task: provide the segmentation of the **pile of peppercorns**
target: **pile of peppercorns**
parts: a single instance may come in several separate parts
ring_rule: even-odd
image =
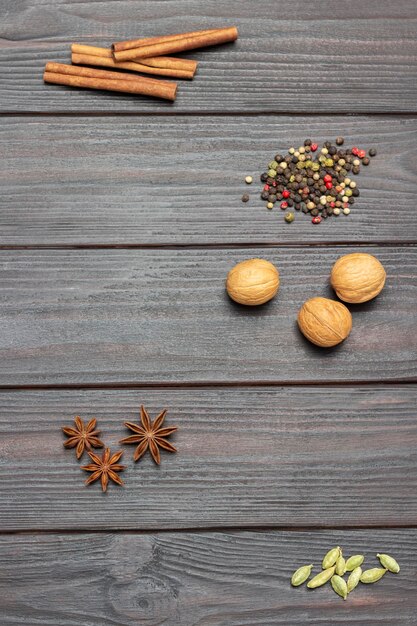
[[[277,155],[268,165],[268,170],[261,175],[261,180],[264,184],[260,199],[267,201],[266,207],[272,210],[278,201],[282,210],[294,209],[311,215],[313,224],[317,224],[331,216],[348,215],[355,200],[360,194],[355,182],[348,176],[359,174],[361,164],[365,166],[369,165],[370,160],[365,151],[356,147],[349,149],[343,149],[344,137],[338,137],[333,145],[330,141],[326,141],[318,154],[315,154],[320,146],[308,139],[297,149],[291,146],[287,156]],[[285,220],[290,223],[294,220],[295,213],[291,210],[285,214]],[[375,148],[368,150],[368,154],[371,158],[377,154]]]

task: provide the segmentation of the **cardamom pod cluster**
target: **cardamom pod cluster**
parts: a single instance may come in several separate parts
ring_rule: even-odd
[[[363,571],[361,567],[364,561],[364,556],[359,554],[351,556],[347,559],[344,558],[342,550],[338,545],[327,552],[322,561],[322,571],[309,580],[314,564],[302,566],[295,571],[291,579],[291,583],[295,588],[307,581],[307,588],[314,589],[324,585],[329,581],[335,593],[346,600],[348,595],[358,586],[359,582],[366,584],[374,583],[381,579],[388,571],[396,574],[400,572],[400,567],[396,560],[391,556],[387,554],[376,554],[382,567],[373,568]],[[343,576],[347,573],[350,573],[346,581]]]

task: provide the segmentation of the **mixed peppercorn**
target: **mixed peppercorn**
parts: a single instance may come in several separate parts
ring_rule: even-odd
[[[370,160],[365,151],[356,147],[349,149],[343,149],[344,137],[337,137],[334,145],[330,141],[326,141],[320,151],[318,144],[306,139],[298,149],[291,147],[285,157],[278,153],[268,165],[268,169],[261,176],[261,181],[264,185],[260,198],[265,201],[268,209],[273,209],[277,202],[282,210],[292,209],[311,215],[314,225],[333,215],[337,216],[341,214],[348,215],[355,200],[360,194],[355,181],[349,176],[359,174],[361,165],[367,166]],[[292,210],[285,214],[285,220],[289,223],[294,220],[295,214]],[[372,157],[376,155],[376,149],[372,148],[367,154]]]

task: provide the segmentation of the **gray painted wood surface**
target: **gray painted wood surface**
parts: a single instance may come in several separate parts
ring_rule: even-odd
[[[98,1],[0,0],[0,247],[22,247],[0,251],[0,387],[0,430],[0,626],[336,626],[412,626],[416,623],[417,433],[416,406],[416,198],[417,5],[410,0],[342,3],[282,0],[274,5],[243,0],[140,0]],[[72,90],[43,84],[40,76],[46,60],[68,61],[71,41],[106,45],[116,39],[219,26],[235,22],[242,33],[238,43],[187,54],[202,61],[196,80],[182,85],[175,105],[127,95]],[[377,147],[378,156],[357,180],[362,196],[349,217],[313,227],[307,218],[285,225],[280,211],[269,213],[258,198],[259,186],[244,187],[245,174],[258,175],[271,156],[308,136],[321,141],[343,134],[349,143]],[[122,422],[135,419],[141,401],[153,414],[167,406],[169,423],[178,425],[176,455],[164,454],[160,469],[148,457],[134,467],[132,446],[125,446],[125,488],[87,487],[73,452],[64,450],[61,429],[77,414],[98,418],[105,442],[114,448],[126,433]],[[343,346],[324,353],[304,341],[294,325],[298,308],[307,297],[331,294],[327,277],[337,255],[359,249],[376,254],[388,271],[387,287],[375,302],[353,308],[353,334]],[[370,587],[361,586],[345,603],[328,588],[312,593],[289,587],[290,573],[304,562],[319,562],[326,549],[339,543],[349,552],[365,552],[370,566],[380,550],[397,555],[403,570]],[[259,255],[275,261],[281,271],[281,288],[277,300],[252,312],[231,303],[223,290],[226,273],[236,261]],[[239,201],[244,191],[252,192],[248,206]]]
[[[319,386],[274,388],[95,390],[2,392],[0,396],[0,437],[2,456],[0,471],[0,527],[5,530],[44,529],[168,529],[202,527],[279,526],[289,527],[413,525],[417,515],[417,386],[339,388]],[[111,485],[107,494],[102,493],[98,484],[85,488],[84,483],[87,474],[78,467],[88,462],[88,456],[78,463],[73,450],[64,450],[61,427],[70,424],[77,413],[86,419],[96,416],[104,443],[115,450],[120,448],[118,441],[128,434],[123,422],[138,421],[139,404],[143,402],[153,416],[168,407],[167,425],[178,425],[178,432],[172,438],[178,454],[163,453],[160,468],[147,456],[135,465],[133,459],[134,446],[124,444],[125,488]]]
[[[2,92],[1,111],[96,111],[100,112],[129,111],[193,112],[198,111],[324,111],[357,112],[416,111],[417,95],[417,75],[416,4],[410,0],[367,2],[354,0],[346,4],[327,0],[308,4],[300,0],[281,0],[279,4],[254,2],[250,0],[195,0],[163,2],[128,0],[94,2],[28,0],[2,3],[6,5],[0,28],[3,41],[0,51],[0,88]],[[176,104],[154,101],[148,98],[71,89],[43,85],[41,80],[44,63],[48,61],[69,61],[69,44],[74,41],[96,45],[109,45],[116,40],[180,32],[234,24],[238,26],[241,38],[235,43],[199,51],[191,51],[188,56],[202,61],[197,76],[192,83],[182,81]]]
[[[46,624],[57,626],[115,626],[179,626],[304,626],[308,624],[374,626],[399,625],[414,626],[417,607],[415,589],[417,550],[417,530],[356,531],[287,533],[278,531],[258,533],[249,532],[137,534],[60,534],[8,536],[0,538],[0,558],[4,565],[0,582],[0,609],[7,624],[31,626]],[[402,569],[400,575],[388,574],[375,585],[359,585],[344,603],[329,586],[310,591],[305,586],[293,589],[289,582],[294,569],[305,563],[315,563],[318,571],[320,562],[327,550],[338,543],[345,548],[345,554],[363,553],[369,567],[379,566],[374,555],[389,546],[400,561]]]
[[[0,216],[0,245],[115,244],[200,244],[320,242],[417,241],[417,222],[413,208],[417,194],[417,169],[414,154],[417,141],[417,118],[366,117],[292,117],[288,116],[248,117],[129,117],[94,118],[30,117],[26,119],[6,117],[0,120],[0,139],[3,149],[0,159],[1,201],[3,206]],[[331,218],[316,227],[305,214],[297,214],[294,224],[285,224],[280,206],[269,212],[260,198],[261,185],[259,175],[277,152],[285,152],[294,143],[298,146],[308,136],[319,142],[345,135],[347,146],[377,147],[378,156],[355,178],[361,193],[348,217]],[[248,173],[254,177],[255,183],[249,187],[243,181]],[[241,195],[250,192],[251,202],[242,204]]]
[[[329,285],[330,272],[336,258],[356,248],[327,247],[310,249],[286,248],[167,250],[0,250],[0,327],[0,386],[51,384],[145,383],[230,382],[303,382],[416,380],[417,368],[416,360],[415,303],[417,292],[417,249],[413,247],[362,248],[377,255],[387,270],[387,282],[383,292],[372,302],[352,306],[353,328],[350,338],[332,350],[323,350],[307,342],[298,330],[296,319],[298,310],[306,299],[316,296],[335,297]],[[236,262],[252,257],[262,257],[275,263],[281,274],[281,287],[276,298],[262,307],[250,308],[231,302],[225,290],[225,277]]]

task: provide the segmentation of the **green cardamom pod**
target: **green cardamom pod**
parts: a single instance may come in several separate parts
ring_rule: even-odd
[[[307,587],[313,589],[323,585],[331,579],[335,572],[335,568],[334,566],[324,570],[311,579],[307,584]]]
[[[333,548],[324,556],[322,564],[322,567],[324,570],[329,568],[336,564],[337,559],[341,556],[341,550],[339,546]]]
[[[310,576],[313,566],[312,564],[310,565],[303,566],[296,570],[293,575],[291,579],[291,584],[294,586],[298,586],[304,583],[309,577]]]
[[[348,592],[347,587],[347,585],[345,581],[342,577],[338,575],[334,575],[331,579],[331,584],[332,586],[334,591],[345,600],[346,600]]]
[[[352,555],[346,562],[346,571],[352,571],[358,567],[361,566],[364,560],[364,556],[362,555]]]
[[[385,554],[377,554],[382,566],[390,571],[390,572],[395,573],[399,573],[400,569],[399,565],[395,559],[389,555]]]
[[[363,572],[360,578],[360,582],[367,584],[374,583],[381,579],[385,574],[387,571],[387,569],[377,568],[373,568],[367,570]]]
[[[336,564],[336,568],[335,571],[338,576],[342,576],[345,574],[346,570],[346,563],[344,558],[342,557],[344,556],[340,556],[337,560]]]
[[[347,589],[348,593],[349,593],[355,589],[359,582],[361,578],[362,574],[362,568],[358,565],[351,573],[348,578],[347,583]]]

